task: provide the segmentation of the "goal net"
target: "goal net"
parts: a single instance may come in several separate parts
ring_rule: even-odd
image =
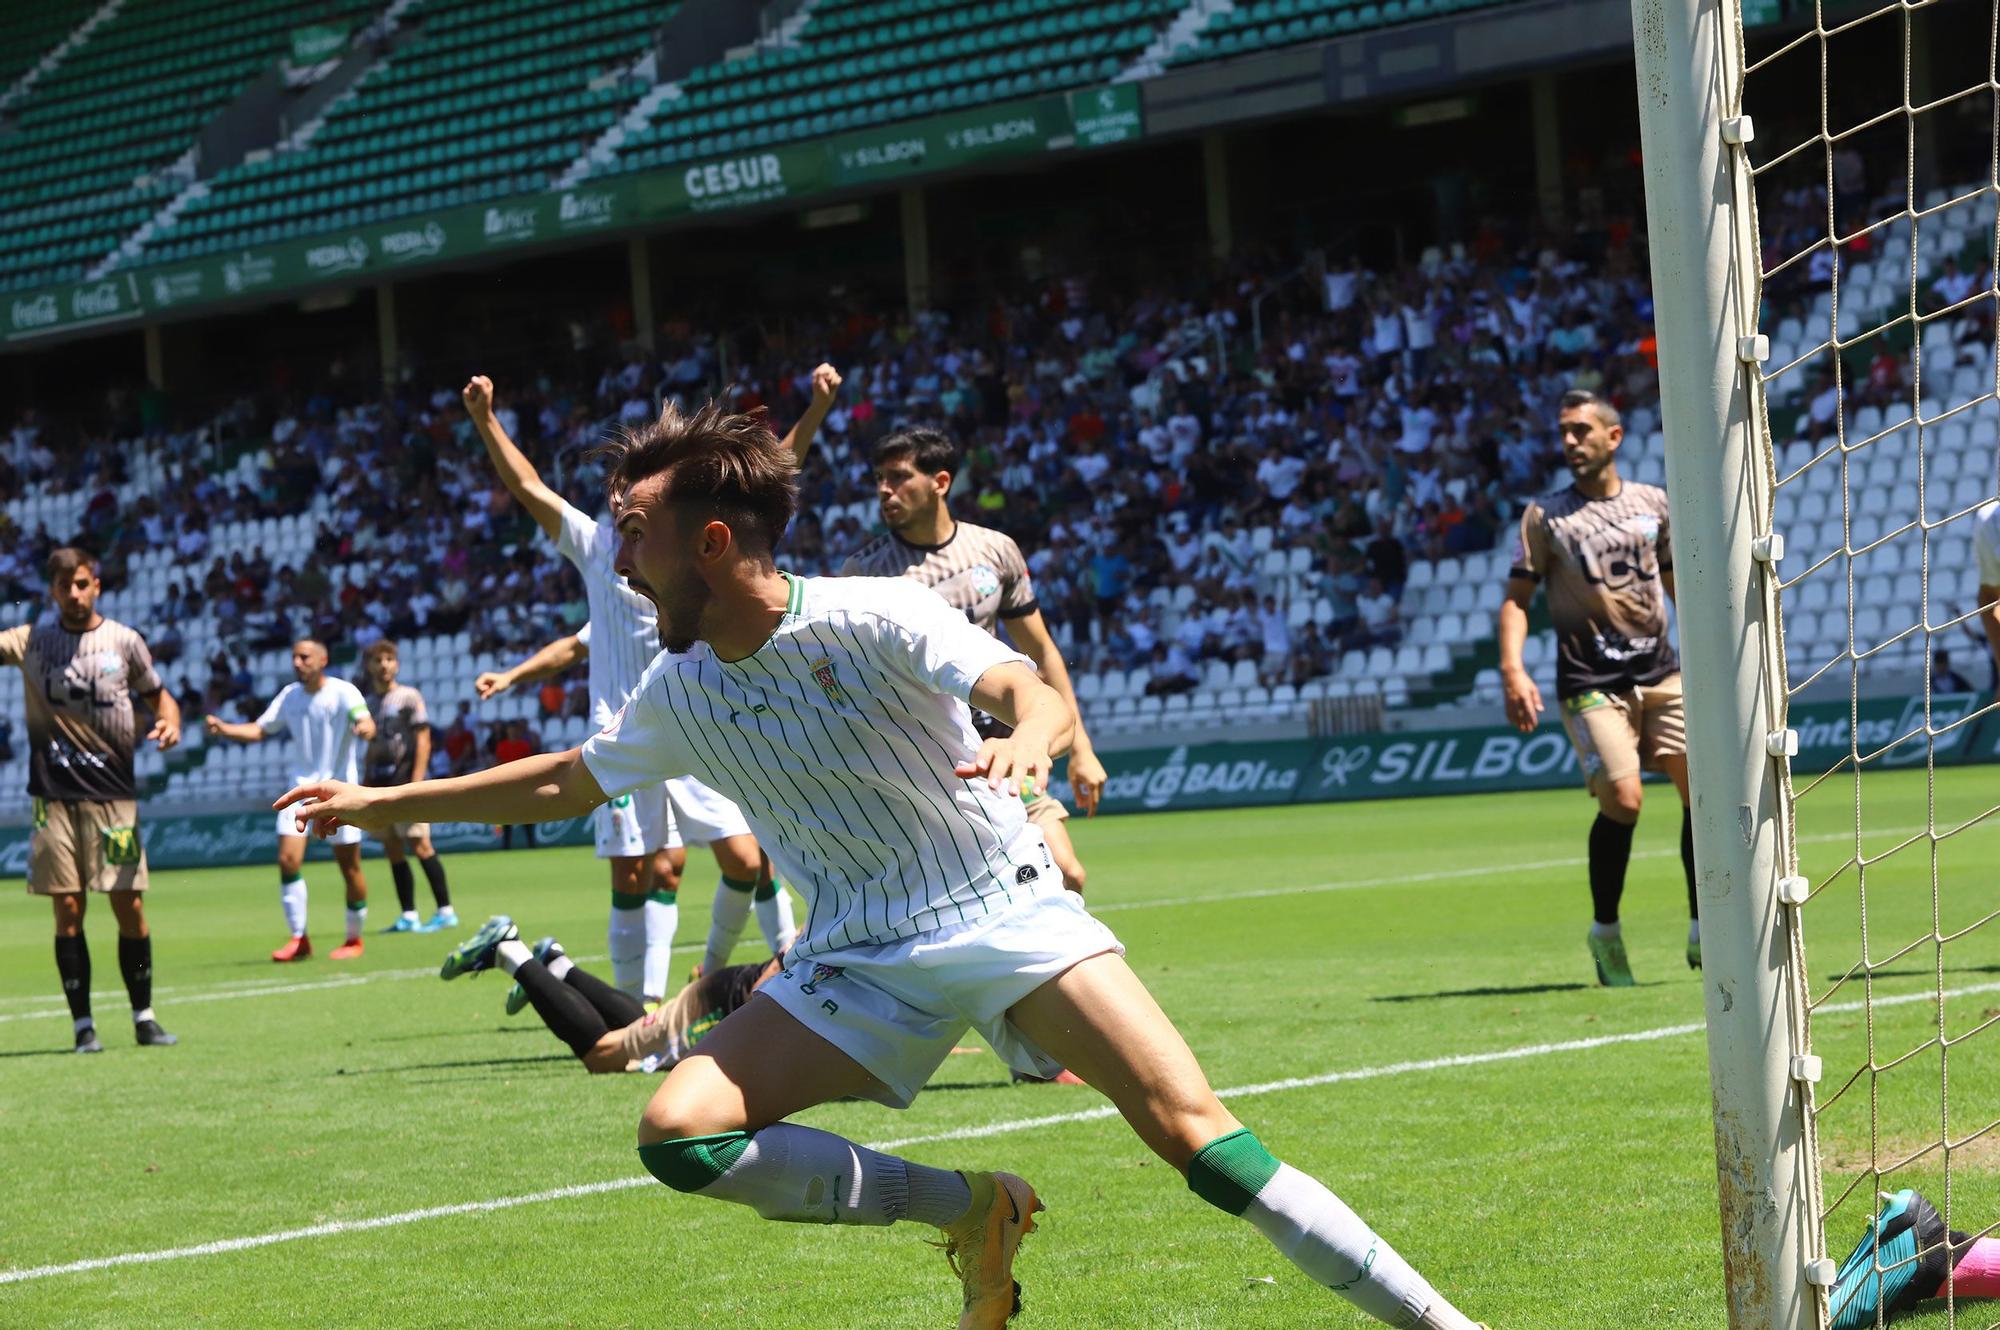
[[[1732,1326],[1821,1326],[1833,1311],[1833,1278],[1888,1194],[1915,1188],[1963,1235],[2000,1229],[2000,778],[2000,743],[1973,531],[1996,494],[1996,235],[2000,235],[2000,0],[1831,3],[1746,6],[1634,0],[1634,16],[1686,669],[1725,1253]],[[1870,1270],[1931,1282],[1952,1265],[1947,1251],[1882,1251]],[[1961,1303],[1949,1279],[1927,1325],[2000,1323],[2000,1303]]]

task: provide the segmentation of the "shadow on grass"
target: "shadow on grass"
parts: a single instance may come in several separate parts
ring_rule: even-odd
[[[1873,976],[1878,979],[1899,978],[1934,978],[1936,972],[1931,968],[1919,969],[1876,970]],[[2000,974],[2000,965],[1983,965],[1979,966],[1947,966],[1943,969],[1945,974]],[[1827,982],[1834,982],[1846,976],[1845,971],[1828,973],[1824,977]],[[1851,978],[1858,982],[1863,976],[1858,973]]]
[[[1582,991],[1599,986],[1580,982],[1567,982],[1517,986],[1487,986],[1474,988],[1418,993],[1379,995],[1371,997],[1369,1001],[1398,1003],[1469,997],[1522,996],[1549,993]],[[1661,981],[1654,981],[1637,987],[1658,986]]]
[[[34,1049],[0,1052],[0,1059],[51,1056],[77,1056],[71,1048],[48,1048],[46,1049]]]
[[[573,1064],[577,1061],[571,1053],[552,1053],[539,1056],[461,1060],[367,1068],[342,1068],[332,1074],[339,1076],[350,1076],[409,1073],[414,1072],[461,1069],[475,1069],[488,1070],[512,1066],[543,1064]]]

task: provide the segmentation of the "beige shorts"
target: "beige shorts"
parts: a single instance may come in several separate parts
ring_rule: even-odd
[[[27,891],[37,895],[73,894],[83,892],[144,891],[148,885],[147,862],[139,834],[136,801],[130,800],[105,801],[49,801],[34,799]]]
[[[1043,827],[1067,820],[1070,816],[1069,811],[1061,801],[1052,795],[1042,794],[1024,802],[1026,817],[1030,823]]]
[[[428,838],[430,834],[430,826],[428,822],[392,823],[390,830],[406,842]]]
[[[1612,783],[1639,775],[1642,770],[1660,770],[1661,758],[1686,754],[1681,675],[1675,672],[1657,683],[1614,693],[1595,689],[1561,701],[1562,722],[1575,750],[1588,790],[1597,794],[1600,782]]]

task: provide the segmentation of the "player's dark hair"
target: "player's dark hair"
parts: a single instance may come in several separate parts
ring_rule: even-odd
[[[798,499],[796,461],[773,433],[761,413],[729,413],[712,399],[690,415],[669,402],[656,422],[603,443],[590,454],[609,463],[608,489],[614,499],[648,477],[664,473],[663,502],[687,505],[729,525],[737,540],[753,553],[769,556],[796,513]]]
[[[955,476],[959,468],[959,448],[950,436],[939,430],[927,427],[917,427],[890,434],[878,441],[872,451],[872,463],[878,468],[887,463],[908,456],[919,472],[929,476],[943,471]]]
[[[100,561],[96,556],[80,548],[72,546],[65,546],[55,549],[49,556],[47,563],[48,584],[52,586],[68,580],[79,567],[87,567],[95,578],[101,575]]]
[[[1606,429],[1622,426],[1622,415],[1610,402],[1594,392],[1582,389],[1572,389],[1564,393],[1560,400],[1560,411],[1564,412],[1585,407],[1592,408]]]
[[[393,656],[399,658],[398,646],[391,640],[383,638],[371,644],[363,653],[364,664],[371,664],[381,656]]]

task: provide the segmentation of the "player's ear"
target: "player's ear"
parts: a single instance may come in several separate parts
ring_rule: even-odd
[[[934,484],[938,493],[942,497],[948,497],[948,493],[952,483],[953,477],[952,473],[948,471],[940,471],[933,474]]]

